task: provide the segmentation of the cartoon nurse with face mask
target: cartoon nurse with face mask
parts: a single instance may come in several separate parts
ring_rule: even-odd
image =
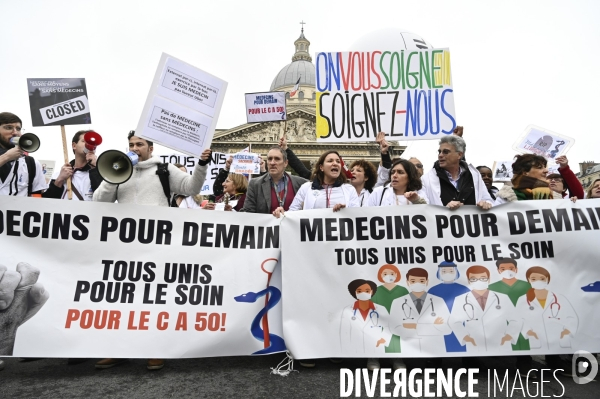
[[[578,329],[578,317],[573,307],[564,295],[556,293],[548,289],[550,281],[550,273],[544,268],[537,265],[527,270],[526,277],[532,288],[523,296],[519,298],[516,306],[518,313],[523,319],[522,335],[529,340],[530,349],[558,349],[571,348],[571,341]]]
[[[389,344],[392,335],[388,327],[389,314],[385,307],[376,304],[371,300],[377,290],[377,286],[373,281],[358,279],[352,281],[348,286],[348,290],[350,294],[356,301],[351,305],[344,308],[341,315],[340,328],[340,336],[341,348],[344,356],[370,354],[374,355],[385,353],[385,346]]]

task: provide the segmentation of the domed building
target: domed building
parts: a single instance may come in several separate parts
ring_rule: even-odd
[[[315,86],[316,78],[315,66],[309,51],[310,41],[306,38],[302,28],[300,36],[294,41],[295,51],[292,57],[292,62],[282,68],[272,81],[269,91],[286,91],[287,107],[287,122],[278,122],[248,123],[226,130],[218,129],[215,133],[211,148],[215,151],[227,153],[236,153],[251,144],[252,152],[265,155],[271,146],[278,144],[280,138],[285,130],[289,148],[310,168],[323,152],[329,149],[337,150],[348,164],[357,159],[366,159],[378,165],[381,158],[377,144],[373,142],[365,143],[321,143],[316,141],[316,90]],[[391,145],[395,155],[402,153],[405,147]],[[293,90],[299,78],[299,85],[298,92],[291,96]]]

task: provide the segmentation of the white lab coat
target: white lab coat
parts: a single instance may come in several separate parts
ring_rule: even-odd
[[[310,181],[303,184],[299,189],[292,203],[289,208],[289,211],[291,211],[315,209],[316,198],[321,195],[325,196],[325,190],[312,190],[312,183]],[[335,191],[335,196],[341,199],[343,196],[343,202],[348,207],[360,207],[359,198],[355,188],[349,184],[342,184],[341,186],[333,188]],[[331,205],[332,208],[336,203],[335,201]]]
[[[385,307],[375,304],[375,311],[369,310],[369,314],[364,321],[359,309],[355,311],[353,304],[344,308],[341,315],[340,326],[340,335],[341,349],[344,356],[361,355],[368,355],[373,356],[385,354],[385,346],[389,345],[392,335],[388,328],[389,315]],[[377,347],[377,341],[382,338],[385,339],[385,343],[381,344]]]
[[[529,341],[531,349],[558,349],[571,348],[571,341],[578,329],[578,317],[573,307],[564,295],[559,294],[548,291],[544,309],[536,298],[529,303],[525,294],[518,299],[516,306],[518,315],[523,318],[523,324],[521,332]],[[570,333],[561,338],[561,334],[564,329],[568,329]],[[526,334],[531,330],[536,333],[538,338]]]
[[[434,167],[431,170],[424,174],[421,178],[423,185],[423,189],[430,204],[443,206],[441,198],[441,191],[440,180]],[[494,205],[494,201],[491,197],[486,187],[478,170],[469,163],[468,167],[473,179],[475,195],[475,202],[476,204],[482,201],[486,201],[493,205]]]
[[[368,207],[383,206],[396,206],[396,196],[390,182],[387,185],[378,187],[374,189],[369,198],[368,203]],[[423,189],[416,191],[420,198],[424,199],[426,203],[429,203],[426,193]],[[399,200],[401,205],[415,205],[402,196]]]
[[[515,313],[515,308],[507,295],[491,291],[489,292],[484,311],[482,310],[472,291],[456,297],[454,303],[449,322],[451,328],[462,346],[466,344],[467,352],[471,353],[502,352],[512,352],[511,344],[515,344],[522,326],[522,321]],[[512,339],[501,345],[502,339],[507,333]],[[463,340],[468,335],[475,340],[475,346],[471,343]],[[496,309],[499,304],[500,309]]]
[[[394,300],[391,307],[390,314],[390,329],[393,334],[400,336],[402,344],[402,350],[403,354],[420,353],[425,353],[430,350],[432,355],[434,351],[445,347],[444,335],[450,334],[451,330],[448,324],[450,313],[446,304],[442,298],[428,293],[423,304],[421,313],[418,312],[410,295],[405,295]],[[404,323],[417,323],[417,329],[408,329],[403,326]],[[434,324],[434,322],[440,316],[443,320],[443,324]],[[434,317],[431,313],[435,313]]]

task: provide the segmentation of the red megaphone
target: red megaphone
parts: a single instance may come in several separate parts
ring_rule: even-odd
[[[354,177],[352,173],[341,157],[340,156],[340,160],[342,168],[345,174],[348,179],[352,179]]]
[[[86,144],[85,145],[84,152],[87,153],[93,151],[95,151],[97,146],[98,146],[102,143],[102,139],[101,135],[94,131],[91,131],[84,134],[84,140]]]

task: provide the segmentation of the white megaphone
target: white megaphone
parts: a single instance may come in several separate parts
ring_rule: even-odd
[[[97,168],[101,178],[111,184],[122,184],[129,180],[133,172],[133,168],[138,162],[138,155],[134,152],[129,152],[126,154],[117,150],[109,150],[102,153],[97,160]]]
[[[32,133],[26,133],[18,137],[14,137],[10,139],[10,142],[20,148],[24,151],[30,153],[34,152],[38,150],[40,146],[40,142],[39,137]]]

